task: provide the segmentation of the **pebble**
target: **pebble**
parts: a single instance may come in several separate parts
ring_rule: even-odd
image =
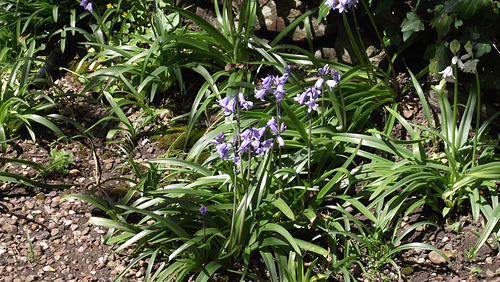
[[[42,270],[46,272],[55,272],[55,270],[52,266],[48,265],[42,268]]]
[[[492,269],[487,269],[485,273],[488,278],[492,278],[495,277],[496,273],[491,270]]]
[[[485,263],[487,264],[491,264],[489,265],[493,264],[493,258],[492,257],[488,257],[485,259]]]
[[[51,230],[51,236],[55,236],[59,233],[59,229],[57,228],[55,228]]]
[[[435,251],[431,251],[428,255],[429,260],[433,263],[436,264],[441,264],[446,263],[446,259],[441,256],[440,254]],[[447,251],[445,250],[441,250],[443,253],[445,255],[451,260],[455,258],[455,254],[452,252]]]

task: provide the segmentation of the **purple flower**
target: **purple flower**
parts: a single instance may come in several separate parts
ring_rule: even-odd
[[[323,78],[319,78],[315,83],[314,87],[317,89],[321,89],[323,85],[324,80]]]
[[[252,130],[252,135],[253,135],[252,137],[256,140],[260,140],[264,134],[266,130],[266,127],[259,128],[253,127]]]
[[[219,105],[224,108],[225,115],[226,114],[235,113],[235,101],[234,97],[232,97],[226,96],[226,97],[218,101]]]
[[[277,78],[277,83],[278,85],[282,85],[286,83],[290,75],[289,73],[285,73],[285,74]]]
[[[343,12],[347,11],[347,9],[353,7],[351,6],[356,6],[356,5],[358,2],[358,0],[325,0],[325,5],[335,10],[339,10],[339,13],[343,13]]]
[[[240,91],[238,94],[238,97],[240,105],[241,108],[246,110],[247,111],[253,107],[253,102],[245,100],[244,94]]]
[[[284,140],[281,136],[277,136],[277,137],[276,139],[280,147],[286,146],[285,145],[285,144]]]
[[[207,207],[206,207],[202,205],[199,210],[202,216],[204,216],[207,212],[208,211]]]
[[[85,7],[83,8],[88,11],[93,12],[93,9],[92,2],[91,2],[88,0],[82,0],[82,1],[79,6]]]
[[[228,143],[222,143],[218,145],[217,144],[216,149],[219,154],[221,159],[229,159],[229,147]]]
[[[281,103],[286,93],[282,84],[279,84],[276,88],[275,92],[274,90],[274,94],[276,97],[276,101],[279,103]]]
[[[304,105],[305,104],[305,100],[307,96],[307,92],[305,90],[304,92],[295,97],[294,100],[298,102],[300,105]]]
[[[330,71],[330,67],[329,65],[325,65],[323,68],[319,68],[318,71],[319,72],[321,73],[319,74],[325,75],[329,73]],[[325,2],[329,2],[327,1],[329,0],[325,1]],[[336,0],[332,0],[333,2]]]
[[[225,135],[224,132],[221,131],[216,137],[216,138],[210,141],[210,143],[215,144],[219,144],[223,143],[225,139]]]
[[[267,139],[262,142],[261,147],[264,151],[264,153],[272,148],[273,142],[274,140],[272,138],[268,138],[270,139]]]
[[[271,117],[273,118],[269,119],[266,125],[269,127],[274,134],[278,134],[277,123],[277,121],[275,117]]]
[[[262,88],[266,89],[270,89],[273,86],[275,78],[274,77],[274,76],[268,74],[265,78],[262,79]]]
[[[315,99],[313,100],[309,100],[311,101],[306,102],[306,104],[308,107],[308,113],[311,113],[313,111],[317,111],[318,104],[317,104]]]
[[[255,96],[255,98],[260,99],[262,101],[264,101],[264,96],[267,94],[268,90],[264,88],[260,88],[262,89],[256,89],[254,90]]]

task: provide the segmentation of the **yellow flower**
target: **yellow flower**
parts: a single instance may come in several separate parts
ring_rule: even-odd
[[[110,3],[108,3],[107,6],[108,9],[113,8],[112,4]]]
[[[125,18],[126,18],[128,14],[125,12],[123,12],[122,17]]]

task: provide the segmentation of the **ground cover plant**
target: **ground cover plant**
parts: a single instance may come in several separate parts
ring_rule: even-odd
[[[498,88],[482,76],[499,57],[498,40],[499,1],[410,1],[404,11],[394,1],[323,0],[290,22],[270,40],[257,36],[256,27],[263,8],[259,1],[243,0],[235,10],[233,1],[211,2],[213,17],[203,17],[191,6],[179,7],[169,1],[113,1],[109,3],[83,0],[57,4],[50,1],[0,1],[1,82],[0,137],[3,153],[20,139],[51,140],[50,156],[45,164],[15,156],[1,157],[0,179],[8,183],[48,189],[69,188],[77,183],[56,183],[47,180],[70,174],[78,151],[68,152],[54,144],[82,140],[88,144],[95,171],[92,184],[84,192],[65,195],[62,200],[87,202],[99,209],[90,219],[91,224],[108,228],[102,240],[113,246],[116,253],[128,252],[132,260],[110,280],[123,280],[129,270],[141,265],[144,281],[350,281],[361,279],[384,281],[411,279],[415,262],[407,259],[409,252],[430,252],[436,254],[451,279],[456,256],[473,263],[487,247],[491,256],[498,256],[500,209],[498,202],[500,174],[498,114],[484,113],[485,99],[498,97]],[[312,22],[322,23],[334,17],[341,17],[355,66],[315,56]],[[473,233],[474,241],[457,255],[426,239],[425,230],[440,230],[444,223],[460,233],[461,218],[468,216],[483,227]],[[88,123],[66,109],[83,101],[105,107],[106,113]],[[84,85],[77,93],[68,93],[56,84],[53,69],[65,71]],[[373,32],[385,57],[376,65],[369,59],[363,36]],[[138,160],[139,147],[154,139],[162,154]],[[308,35],[305,44],[290,44],[287,35],[303,25]],[[430,64],[413,61],[406,55],[423,41],[427,46],[420,51]],[[110,177],[103,176],[102,170],[111,157],[121,160]],[[71,64],[54,66],[50,60],[61,53],[71,54]],[[24,166],[36,171],[34,177],[14,173],[12,168]],[[500,266],[484,277],[493,278],[500,276]],[[96,153],[105,141],[108,156]],[[386,15],[398,25],[380,24]],[[404,110],[413,103],[417,109],[408,116]],[[410,120],[419,113],[422,118],[416,122]],[[168,128],[177,128],[175,136]]]

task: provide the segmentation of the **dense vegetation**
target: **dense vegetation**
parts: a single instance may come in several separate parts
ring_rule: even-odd
[[[348,282],[354,278],[351,270],[357,265],[368,278],[381,277],[379,270],[391,264],[398,272],[400,268],[394,259],[400,253],[413,248],[441,251],[430,245],[407,239],[421,225],[437,225],[438,220],[456,218],[459,213],[471,213],[475,220],[486,219],[484,230],[468,254],[472,260],[483,244],[498,244],[500,162],[496,116],[481,115],[483,89],[490,81],[481,78],[487,60],[498,57],[499,0],[472,0],[410,1],[404,14],[392,0],[327,0],[297,18],[270,42],[255,35],[258,1],[242,0],[236,15],[230,0],[214,5],[215,24],[194,13],[192,9],[175,7],[170,1],[103,1],[0,0],[0,61],[1,73],[0,114],[0,149],[22,137],[37,141],[40,126],[47,129],[57,142],[81,137],[94,140],[93,129],[104,126],[109,129],[106,138],[129,154],[142,135],[154,135],[175,124],[185,123],[187,129],[172,143],[183,143],[184,150],[138,164],[130,157],[130,189],[118,200],[91,193],[66,196],[86,200],[106,212],[106,217],[92,217],[92,223],[110,228],[106,242],[118,245],[117,251],[135,247],[137,260],[150,258],[146,275],[151,280],[183,281],[189,276],[205,282],[216,273],[243,279],[281,281],[312,281],[340,275]],[[348,65],[315,57],[310,21],[322,22],[334,17],[342,18],[357,65]],[[68,99],[92,99],[108,107],[110,115],[87,128],[55,108]],[[375,67],[368,58],[357,20],[370,24],[387,59]],[[402,97],[412,91],[418,98],[426,118],[423,124],[412,124],[399,112]],[[3,163],[24,164],[41,171],[56,169],[63,173],[72,161],[71,153],[53,151],[50,167],[20,159],[1,159]],[[55,85],[51,77],[63,68],[86,85],[81,93],[66,93]],[[402,218],[421,208],[433,209],[441,217],[414,222],[404,230],[399,228]],[[56,185],[0,170],[0,180],[53,189]],[[309,28],[307,48],[285,42],[288,34],[301,24]],[[426,67],[418,70],[411,60],[405,61],[405,51],[425,45]],[[436,119],[428,102],[430,91],[437,96],[441,119]],[[168,124],[155,124],[156,118],[172,110],[177,116]],[[131,120],[124,109],[133,105],[143,110],[141,117]],[[392,133],[398,123],[408,135],[399,141]],[[175,103],[190,101],[188,113],[176,112]],[[398,72],[407,73],[412,82],[406,86],[398,82]],[[379,25],[377,19],[389,15],[399,24]],[[431,89],[423,89],[418,79],[433,77]],[[72,136],[63,130],[70,127],[80,132]],[[51,86],[52,95],[40,90]]]

